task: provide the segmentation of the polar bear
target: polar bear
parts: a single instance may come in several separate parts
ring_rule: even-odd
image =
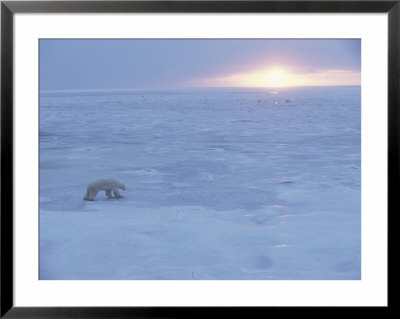
[[[115,179],[111,178],[106,178],[108,179],[99,179],[92,182],[88,184],[86,193],[83,199],[85,200],[94,201],[96,196],[99,191],[105,191],[107,196],[109,200],[110,199],[114,198],[111,193],[112,191],[114,194],[115,198],[123,198],[123,196],[119,193],[118,188],[124,190],[126,189],[125,185]]]

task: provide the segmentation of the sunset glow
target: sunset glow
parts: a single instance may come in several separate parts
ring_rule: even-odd
[[[195,80],[191,85],[196,86],[225,87],[262,87],[273,88],[284,87],[307,86],[347,86],[360,85],[361,77],[361,73],[347,70],[324,70],[316,72],[300,72],[292,71],[289,67],[279,66],[270,66],[247,72],[224,75],[200,79]]]
[[[286,86],[290,83],[290,79],[291,75],[286,71],[283,69],[276,68],[270,70],[266,72],[265,77],[265,86],[270,87],[282,87]]]

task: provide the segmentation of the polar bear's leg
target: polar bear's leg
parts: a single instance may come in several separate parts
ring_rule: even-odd
[[[119,192],[117,188],[113,189],[114,196],[117,198],[123,198],[123,197]]]
[[[85,195],[83,199],[85,200],[89,200],[90,193],[89,190],[87,190]]]
[[[109,199],[113,199],[113,197],[111,193],[111,190],[106,190],[106,195],[108,198]]]
[[[89,199],[90,201],[94,201],[96,196],[98,192],[99,191],[91,191],[89,197]]]

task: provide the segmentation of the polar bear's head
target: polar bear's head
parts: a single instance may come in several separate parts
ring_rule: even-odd
[[[124,184],[122,183],[120,183],[118,187],[123,190],[126,190],[126,188]]]

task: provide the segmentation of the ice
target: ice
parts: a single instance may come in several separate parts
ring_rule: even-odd
[[[40,279],[128,279],[238,280],[361,279],[361,218],[360,87],[312,87],[276,89],[231,88],[116,91],[49,91],[40,93]],[[87,184],[93,180],[112,176],[124,183],[128,189],[121,191],[124,198],[109,200],[102,191],[93,203],[83,200]]]

